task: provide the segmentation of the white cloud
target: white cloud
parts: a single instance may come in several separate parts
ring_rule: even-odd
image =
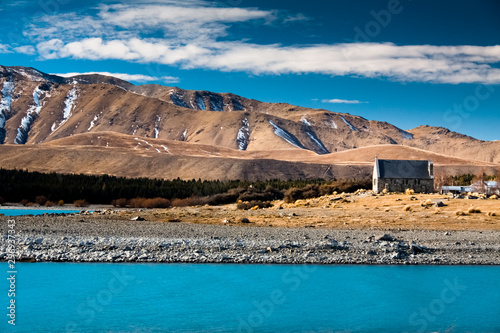
[[[73,72],[71,73],[60,73],[52,74],[57,76],[66,77],[71,77],[81,75],[88,75],[97,74],[101,75],[115,77],[127,81],[141,82],[162,81],[166,83],[176,83],[180,81],[180,79],[176,77],[171,76],[167,76],[157,77],[140,74],[115,73],[105,72]]]
[[[293,22],[302,21],[306,21],[310,20],[310,18],[305,16],[304,14],[300,13],[299,14],[293,15],[291,15],[287,17],[283,20],[284,23]]]
[[[323,98],[322,103],[343,104],[364,104],[369,102],[364,102],[357,100],[353,100],[335,99],[324,99]]]
[[[65,37],[71,39],[77,39],[95,37],[118,39],[127,39],[161,32],[165,38],[179,42],[183,42],[195,40],[199,41],[210,41],[217,37],[227,35],[228,24],[260,19],[273,20],[274,16],[273,12],[254,9],[238,8],[208,7],[205,2],[181,1],[169,1],[168,3],[156,4],[137,4],[101,5],[97,16],[82,16],[75,13],[66,13],[55,16],[43,16],[26,28],[25,34],[34,40],[41,41],[49,39]]]
[[[29,26],[25,34],[37,44],[37,51],[41,59],[67,58],[97,60],[115,59],[134,62],[162,64],[187,68],[196,68],[226,71],[241,71],[256,74],[300,74],[304,73],[375,78],[385,78],[398,81],[444,83],[454,84],[463,83],[476,83],[495,84],[500,83],[500,67],[493,65],[500,63],[500,46],[470,46],[396,45],[389,43],[358,43],[285,46],[278,44],[262,45],[245,41],[229,41],[225,39],[229,26],[243,22],[262,23],[277,20],[279,15],[272,11],[244,8],[215,7],[204,1],[187,1],[171,0],[166,2],[111,5],[101,5],[96,16],[84,16],[74,13],[46,16]],[[301,14],[280,19],[284,23],[308,19]]]
[[[162,76],[161,79],[164,83],[178,83],[180,82],[180,78],[172,76]]]
[[[13,48],[14,51],[18,53],[29,55],[33,55],[37,53],[36,52],[35,48],[31,45],[23,45],[25,46],[21,46]]]
[[[10,48],[10,46],[9,45],[1,44],[0,45],[0,53],[11,53]]]
[[[386,77],[393,80],[444,83],[484,83],[491,84],[500,83],[500,70],[488,64],[500,62],[500,46],[455,46],[457,47],[423,45],[419,46],[399,46],[388,43],[368,43],[325,45],[316,45],[304,47],[286,47],[279,45],[261,45],[239,42],[215,42],[209,46],[197,44],[173,45],[166,40],[158,39],[143,40],[139,39],[105,41],[100,38],[89,38],[66,44],[59,40],[52,40],[39,44],[39,53],[47,59],[69,57],[79,59],[89,59],[93,60],[114,59],[147,63],[151,62],[172,65],[179,65],[185,68],[201,68],[228,71],[244,71],[256,74],[288,74],[313,73],[337,76]]]

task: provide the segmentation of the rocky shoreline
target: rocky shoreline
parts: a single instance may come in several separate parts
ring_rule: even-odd
[[[259,264],[321,264],[446,265],[500,265],[500,231],[442,231],[420,230],[354,230],[260,227],[248,225],[218,225],[187,223],[169,223],[145,221],[126,221],[75,215],[71,216],[25,216],[16,218],[16,258],[21,261],[41,262],[46,261],[69,262],[139,262],[162,263],[236,263]],[[7,231],[4,229],[0,244],[0,260],[5,261],[7,257]]]

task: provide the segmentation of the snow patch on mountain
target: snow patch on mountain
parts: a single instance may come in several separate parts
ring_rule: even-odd
[[[269,123],[273,126],[275,134],[294,146],[298,148],[305,149],[305,148],[296,137],[287,131],[281,128],[275,124],[270,120],[269,119]]]
[[[196,100],[197,105],[199,110],[206,110],[206,108],[204,100],[202,96],[197,95],[195,98]],[[195,108],[193,107],[193,109],[197,109]]]
[[[236,140],[238,147],[239,150],[246,150],[248,146],[249,132],[249,123],[247,117],[242,120],[241,126],[238,132]]]
[[[307,120],[304,115],[301,119],[302,123],[303,123],[308,126],[312,126],[311,125]]]
[[[187,137],[187,133],[188,131],[186,128],[182,134],[181,139],[181,141],[185,141]]]
[[[43,73],[33,68],[18,68],[14,71],[16,72],[27,78],[29,80],[37,82],[45,81],[46,80]]]
[[[338,129],[338,127],[335,121],[334,120],[333,118],[331,121],[331,127],[334,129]]]
[[[30,130],[32,125],[39,114],[41,110],[42,106],[40,101],[40,97],[43,92],[37,86],[33,93],[33,99],[34,105],[30,106],[25,117],[22,118],[21,123],[18,129],[17,128],[17,133],[16,137],[14,141],[15,144],[25,144],[28,139],[28,134]]]
[[[321,154],[328,154],[329,152],[322,142],[317,137],[314,132],[306,131],[306,133],[309,137],[316,145],[318,147]]]
[[[94,127],[96,122],[99,118],[100,114],[96,115],[92,121],[90,123],[88,130],[89,131]]]
[[[5,124],[10,115],[12,101],[13,97],[13,93],[15,88],[13,81],[4,81],[3,87],[1,91],[2,95],[2,99],[0,101],[0,144],[4,143],[5,135],[4,131]]]
[[[159,134],[159,127],[161,119],[162,118],[158,115],[157,114],[156,118],[154,130],[154,138],[157,139]]]
[[[305,126],[305,128],[303,127],[304,132],[306,133],[313,143],[317,146],[319,151],[321,154],[325,154],[329,153],[329,152],[319,138],[318,138],[311,125],[304,116],[300,119]]]
[[[65,101],[65,107],[63,111],[63,119],[66,120],[70,118],[72,114],[72,111],[75,105],[75,102],[77,98],[77,94],[76,87],[73,87],[71,91],[69,91]]]
[[[348,125],[351,131],[359,131],[359,129],[346,120],[343,116],[340,116],[343,121]]]
[[[167,153],[171,154],[171,153],[168,148],[164,145],[161,145],[161,146]]]
[[[135,140],[140,141],[139,143],[142,142],[154,149],[159,153],[161,153],[161,151],[155,147],[155,146],[148,142],[142,139],[140,139],[136,137]],[[148,150],[148,148],[145,149]]]
[[[403,139],[408,140],[412,140],[414,139],[414,135],[406,131],[400,129],[399,131],[403,138]]]
[[[77,101],[77,91],[75,85],[68,93],[68,94],[65,100],[65,106],[63,110],[63,117],[60,123],[58,125],[56,122],[52,125],[51,129],[51,133],[55,132],[58,129],[72,116],[72,109],[73,111],[75,104],[76,99]]]

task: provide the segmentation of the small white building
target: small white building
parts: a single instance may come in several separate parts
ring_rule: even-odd
[[[471,185],[471,192],[475,192],[484,194],[489,195],[500,195],[500,182],[496,181],[477,181]]]

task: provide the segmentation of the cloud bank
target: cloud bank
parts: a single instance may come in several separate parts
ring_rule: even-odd
[[[139,74],[116,73],[104,72],[83,72],[81,73],[74,72],[70,73],[54,73],[53,75],[64,77],[71,77],[81,75],[86,75],[97,74],[107,76],[115,77],[126,81],[143,82],[162,81],[166,83],[177,83],[181,80],[178,77],[168,76],[157,77]]]
[[[336,99],[324,99],[323,98],[322,103],[343,104],[365,104],[369,102],[363,102],[358,100],[354,100]]]
[[[306,73],[371,78],[386,78],[391,80],[407,82],[426,82],[448,84],[471,83],[500,84],[500,70],[497,65],[500,61],[500,45],[488,46],[461,45],[455,46],[413,45],[397,45],[390,43],[358,43],[301,45],[289,46],[278,44],[263,45],[244,40],[231,40],[228,29],[238,24],[255,25],[277,24],[305,21],[309,19],[299,14],[284,17],[278,12],[247,8],[235,8],[215,7],[203,1],[169,1],[161,4],[141,4],[101,5],[93,16],[70,13],[41,18],[27,28],[26,34],[36,45],[36,52],[41,59],[55,59],[66,58],[96,60],[113,59],[141,63],[153,63],[175,66],[187,69],[208,69],[222,71],[238,71],[261,75],[302,74]],[[24,47],[24,51],[33,51]]]

